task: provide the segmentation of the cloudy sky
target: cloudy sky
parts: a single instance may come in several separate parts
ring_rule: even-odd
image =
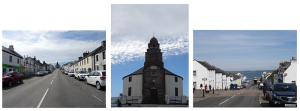
[[[122,91],[122,78],[127,75],[128,75],[141,68],[144,64],[145,53],[147,50],[148,44],[153,35],[157,38],[160,45],[161,50],[163,53],[163,60],[165,64],[165,68],[178,75],[182,76],[184,80],[184,95],[188,95],[188,51],[189,47],[188,30],[188,5],[143,5],[116,5],[111,5],[111,29],[112,27],[111,34],[111,39],[112,45],[111,50],[112,56],[111,60],[112,66],[112,96],[118,96]]]
[[[36,30],[15,31],[8,30],[4,30],[6,31],[2,31],[2,45],[8,48],[10,45],[14,45],[14,49],[21,55],[24,56],[24,55],[32,57],[36,56],[36,58],[47,63],[54,63],[53,66],[58,61],[61,65],[67,62],[77,60],[79,56],[82,56],[82,53],[86,51],[92,51],[101,45],[101,41],[106,39],[106,31],[58,31]]]
[[[257,30],[224,30],[226,31],[214,30],[209,31],[207,30],[194,30],[193,33],[194,33],[193,48],[194,52],[193,53],[194,59],[201,61],[206,61],[212,65],[213,65],[227,71],[234,71],[257,70],[272,70],[279,67],[279,63],[282,61],[289,61],[293,57],[297,57],[297,30]]]

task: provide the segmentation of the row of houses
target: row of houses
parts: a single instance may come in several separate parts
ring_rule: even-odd
[[[232,83],[234,84],[241,85],[247,78],[243,74],[239,73],[236,74],[232,73],[226,72],[223,70],[212,65],[211,65],[205,61],[198,61],[194,59],[193,62],[193,84],[195,85],[195,89],[200,89],[200,85],[201,83],[204,87],[207,83],[207,85],[211,85],[211,88],[217,89],[221,89],[230,88],[230,84]]]
[[[268,84],[281,83],[292,83],[296,84],[297,76],[297,59],[294,58],[296,57],[291,57],[293,58],[289,61],[291,62],[284,61],[286,62],[281,61],[278,68],[273,70],[273,72],[269,73],[263,73],[262,76],[262,82],[267,82]],[[271,76],[271,75],[274,75],[272,79]]]
[[[89,72],[99,70],[106,70],[106,40],[105,40],[101,42],[101,46],[100,46],[94,50],[90,52],[88,51],[84,52],[82,56],[78,57],[78,60],[75,60],[62,65],[62,69],[69,71],[84,70],[88,71]]]
[[[9,71],[15,71],[22,72],[25,76],[30,75],[36,74],[38,71],[53,70],[54,70],[54,66],[50,64],[47,64],[44,60],[41,64],[41,61],[34,56],[35,57],[26,56],[22,56],[14,50],[14,49],[13,45],[9,45],[9,48],[2,46],[2,63],[3,73]]]

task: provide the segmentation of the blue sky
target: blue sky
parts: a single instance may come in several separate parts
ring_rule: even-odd
[[[149,41],[154,35],[158,40],[163,55],[164,67],[170,71],[182,77],[183,77],[183,94],[188,96],[188,62],[189,48],[188,27],[188,5],[120,5],[111,5],[111,17],[111,29],[111,54],[112,74],[111,82],[112,80],[111,97],[119,96],[120,92],[122,94],[123,84],[122,78],[125,76],[130,74],[143,67],[145,60],[145,53],[147,50]]]
[[[86,51],[92,51],[101,45],[101,41],[106,40],[106,32],[102,30],[96,30],[86,31],[88,30],[80,31],[74,30],[70,31],[66,30],[3,30],[2,33],[2,45],[6,47],[10,45],[14,45],[14,48],[20,55],[24,56],[24,55],[32,57],[36,56],[36,58],[47,63],[52,63],[50,64],[55,65],[57,60],[61,66],[63,64],[71,61],[78,60],[78,56],[82,56],[82,53]]]
[[[293,57],[297,57],[297,30],[194,30],[193,45],[194,50],[193,55],[195,60],[202,61],[206,61],[212,65],[214,65],[226,71],[234,71],[257,70],[272,70],[279,67],[279,63],[282,61],[289,61]]]

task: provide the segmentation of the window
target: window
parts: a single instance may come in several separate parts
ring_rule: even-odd
[[[103,59],[106,59],[105,52],[104,50],[103,55]]]
[[[106,65],[103,65],[103,70],[106,70]]]
[[[97,70],[99,70],[99,66],[97,66]]]
[[[131,87],[129,87],[128,90],[128,96],[131,96]]]
[[[88,57],[87,59],[87,65],[88,63]]]
[[[9,56],[9,62],[12,62],[12,56]]]
[[[196,71],[193,71],[193,76],[196,76]]]
[[[175,96],[178,96],[178,88],[175,88]]]
[[[19,64],[19,59],[17,59],[17,64]]]
[[[98,55],[96,55],[96,61],[98,61]]]
[[[178,80],[176,76],[175,78],[175,82],[178,82]]]
[[[3,73],[7,72],[6,71],[6,68],[3,68]]]
[[[152,76],[156,76],[156,71],[152,71],[152,75],[151,73]]]
[[[129,82],[133,81],[132,80],[132,77],[129,77]]]

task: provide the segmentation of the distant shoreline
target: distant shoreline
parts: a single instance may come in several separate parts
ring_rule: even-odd
[[[228,72],[234,72],[232,73],[237,72],[272,72],[274,70],[259,70],[255,71],[225,71]]]

